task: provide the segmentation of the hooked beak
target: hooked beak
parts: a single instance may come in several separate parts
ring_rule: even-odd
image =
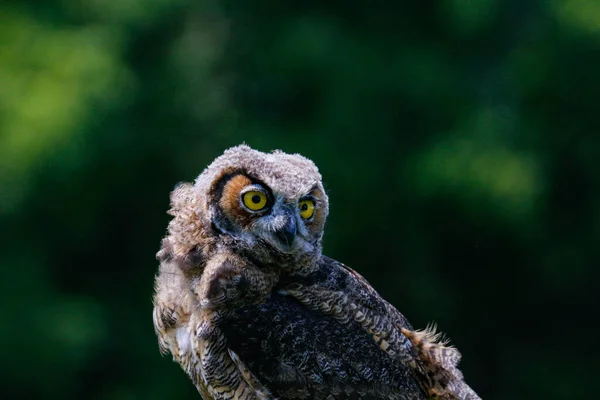
[[[296,221],[293,215],[289,215],[284,226],[275,232],[275,235],[278,239],[284,246],[289,248],[292,244],[296,236],[297,230]]]

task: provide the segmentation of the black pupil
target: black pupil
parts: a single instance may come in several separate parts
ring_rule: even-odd
[[[262,198],[258,195],[254,195],[251,197],[251,201],[255,204],[256,204],[260,203],[261,199]]]
[[[308,205],[307,203],[303,203],[301,207],[301,211],[305,211],[308,210]]]

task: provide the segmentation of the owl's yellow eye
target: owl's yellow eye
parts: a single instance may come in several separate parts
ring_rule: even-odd
[[[258,211],[263,209],[267,204],[267,196],[263,193],[259,191],[249,191],[243,194],[243,202],[245,206],[249,209],[253,211]]]
[[[299,202],[298,207],[299,205],[300,214],[302,218],[307,219],[311,218],[313,216],[315,207],[315,203],[314,201],[310,199],[306,199]]]

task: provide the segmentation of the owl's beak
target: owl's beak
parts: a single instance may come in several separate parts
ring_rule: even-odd
[[[293,215],[288,217],[285,225],[280,229],[275,232],[276,237],[278,238],[281,243],[287,247],[291,246],[296,236],[297,231],[296,222]]]

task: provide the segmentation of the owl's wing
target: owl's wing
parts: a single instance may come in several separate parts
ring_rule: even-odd
[[[415,331],[403,315],[394,307],[382,298],[362,276],[345,265],[323,255],[318,269],[305,275],[294,275],[282,280],[281,293],[292,296],[308,308],[330,315],[347,325],[357,325],[367,332],[380,348],[392,358],[409,367],[415,379],[430,398],[451,399],[480,399],[464,381],[462,374],[456,366],[461,357],[459,351],[439,341],[439,336],[430,330],[422,331]]]
[[[246,400],[267,400],[274,399],[269,392],[248,369],[235,353],[228,348],[226,340],[209,311],[200,308],[194,294],[190,291],[189,284],[178,261],[169,256],[163,256],[162,251],[167,252],[169,248],[163,248],[159,254],[161,262],[155,289],[153,317],[154,326],[159,340],[159,347],[163,354],[169,352],[189,376],[203,398],[209,400],[233,399]]]
[[[190,375],[201,393],[206,399],[223,400],[268,400],[275,399],[270,392],[246,366],[236,353],[229,348],[227,341],[221,330],[210,322],[210,319],[203,318],[195,335],[192,339],[193,349],[198,360],[197,367],[200,376]]]
[[[276,399],[319,400],[355,399],[374,400],[426,400],[426,396],[412,376],[409,368],[386,356],[368,334],[358,326],[346,325],[330,316],[307,308],[291,297],[274,292],[265,303],[250,305],[238,309],[221,324],[220,328],[226,338],[229,349],[251,374],[264,384]]]

